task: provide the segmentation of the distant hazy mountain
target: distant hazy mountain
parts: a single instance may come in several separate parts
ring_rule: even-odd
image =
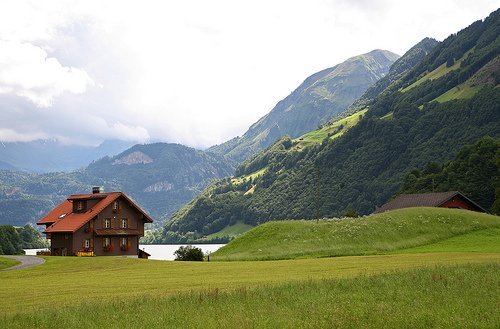
[[[390,67],[399,56],[391,52],[383,50],[375,50],[365,54],[353,57],[340,64],[316,73],[307,78],[300,86],[287,97],[281,101],[266,115],[250,127],[248,131],[241,137],[234,138],[222,144],[211,147],[209,151],[228,156],[240,162],[270,145],[282,136],[287,134],[294,138],[314,129],[320,124],[335,115],[343,111],[377,81],[388,73]]]
[[[16,170],[16,168],[10,164],[6,162],[2,161],[0,161],[0,170]]]
[[[16,168],[29,171],[43,173],[41,172],[69,171],[85,167],[92,161],[108,155],[112,156],[121,152],[132,146],[134,143],[116,140],[108,140],[95,147],[90,146],[70,145],[65,145],[55,140],[39,140],[31,142],[7,142],[0,143],[0,161],[5,162]]]

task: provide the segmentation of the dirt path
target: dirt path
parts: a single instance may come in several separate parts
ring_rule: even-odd
[[[32,256],[2,255],[2,257],[13,259],[20,261],[22,263],[3,269],[3,271],[12,270],[18,270],[31,267],[40,265],[44,263],[45,259],[37,257],[38,256]]]

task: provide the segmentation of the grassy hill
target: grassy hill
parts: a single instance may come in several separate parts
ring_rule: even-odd
[[[374,254],[392,252],[408,248],[428,245],[457,236],[480,230],[495,228],[500,228],[500,217],[491,215],[461,210],[437,208],[410,208],[392,211],[360,218],[313,221],[283,221],[266,223],[255,228],[231,242],[211,255],[211,260],[259,260],[282,259]],[[500,243],[498,243],[495,252],[500,252]],[[498,235],[495,242],[500,242]]]

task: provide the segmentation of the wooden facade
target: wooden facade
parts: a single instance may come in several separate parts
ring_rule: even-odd
[[[148,215],[128,197],[123,192],[97,193],[74,195],[69,197],[36,224],[47,226],[44,232],[51,241],[51,254],[64,256],[75,255],[85,256],[89,255],[104,256],[139,256],[139,238],[144,235],[144,224],[153,222],[152,218]]]

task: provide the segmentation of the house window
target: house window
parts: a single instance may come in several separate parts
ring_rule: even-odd
[[[90,248],[90,239],[86,239],[85,242],[85,248]]]
[[[123,217],[122,222],[121,228],[127,228],[128,226],[128,221],[125,217],[124,219]]]
[[[120,204],[118,200],[115,200],[113,203],[112,208],[113,212],[119,212],[120,208]]]
[[[111,239],[110,237],[106,237],[104,238],[103,239],[103,247],[109,247],[111,244]]]
[[[65,240],[68,240],[69,238],[69,234],[65,234],[64,237]]]
[[[122,251],[126,251],[130,250],[129,242],[128,237],[120,237],[119,241],[120,247],[120,248]]]
[[[111,219],[105,219],[104,222],[104,228],[111,228]]]
[[[77,201],[76,206],[76,210],[79,211],[83,210],[83,201]]]

